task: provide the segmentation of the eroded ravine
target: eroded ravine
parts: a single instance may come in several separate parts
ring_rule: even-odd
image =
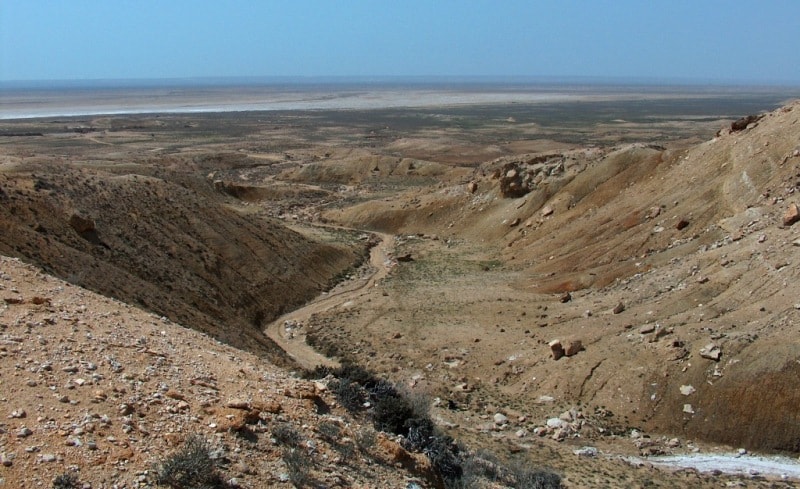
[[[287,323],[292,324],[305,325],[312,316],[342,306],[367,294],[370,287],[374,287],[376,283],[387,276],[392,267],[391,250],[393,244],[394,236],[385,233],[371,232],[375,236],[380,238],[379,243],[371,248],[367,275],[353,279],[340,285],[333,291],[324,294],[302,307],[284,315],[276,319],[265,328],[264,333],[282,349],[301,367],[309,370],[321,365],[335,367],[339,366],[339,362],[316,351],[306,341],[306,332],[304,327],[294,328],[289,332],[286,327]]]

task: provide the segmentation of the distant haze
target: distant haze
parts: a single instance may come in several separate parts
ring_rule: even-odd
[[[283,77],[294,82],[305,77],[495,77],[552,77],[561,81],[566,79],[631,81],[651,83],[703,83],[800,85],[800,52],[797,39],[800,3],[794,0],[614,1],[454,0],[389,2],[358,0],[339,2],[321,0],[202,2],[184,0],[158,1],[154,0],[101,2],[86,0],[63,2],[10,0],[0,3],[0,81],[187,79],[243,77]]]
[[[422,107],[449,107],[470,105],[523,104],[641,100],[688,100],[751,97],[772,101],[800,97],[800,88],[638,84],[568,83],[541,83],[514,81],[505,82],[471,79],[445,81],[428,79],[410,80],[406,78],[377,81],[346,79],[337,80],[309,78],[289,80],[241,79],[153,80],[128,80],[0,82],[0,120],[109,114],[180,113],[306,110],[359,110]]]

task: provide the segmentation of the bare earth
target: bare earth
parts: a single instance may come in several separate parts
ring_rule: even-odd
[[[785,471],[731,474],[658,465],[660,456],[779,452],[795,460],[800,452],[800,356],[796,341],[800,308],[796,259],[800,236],[792,214],[800,186],[800,102],[776,103],[742,97],[734,101],[695,99],[669,104],[599,101],[368,111],[106,116],[0,122],[0,254],[0,306],[0,487],[48,487],[58,474],[73,473],[91,488],[154,487],[157,464],[197,433],[219,454],[222,477],[232,487],[372,487],[441,486],[424,454],[406,452],[395,437],[370,431],[368,418],[348,414],[329,390],[329,380],[305,381],[295,375],[318,365],[358,364],[432,401],[431,416],[442,430],[472,449],[558,472],[565,487],[794,487],[797,471],[788,460]],[[734,130],[731,124],[749,102],[765,114]],[[309,480],[292,480],[290,454],[302,453]],[[292,445],[278,439],[287,426],[299,433]],[[555,339],[568,351],[554,359]]]

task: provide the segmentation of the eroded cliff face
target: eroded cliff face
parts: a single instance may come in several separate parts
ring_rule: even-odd
[[[132,304],[136,304],[240,348],[275,355],[275,349],[261,333],[261,327],[276,316],[311,299],[329,286],[331,279],[358,261],[364,250],[353,246],[319,243],[286,228],[280,221],[244,214],[235,210],[204,176],[155,171],[148,167],[132,168],[124,172],[43,164],[17,167],[0,175],[0,221],[4,230],[0,237],[0,252],[25,259],[69,281]]]

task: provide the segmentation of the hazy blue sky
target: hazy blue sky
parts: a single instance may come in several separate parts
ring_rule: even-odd
[[[262,76],[473,76],[635,77],[662,80],[787,83],[800,86],[800,0],[488,0],[332,0],[328,1],[146,0],[1,0],[0,5],[0,80]]]

